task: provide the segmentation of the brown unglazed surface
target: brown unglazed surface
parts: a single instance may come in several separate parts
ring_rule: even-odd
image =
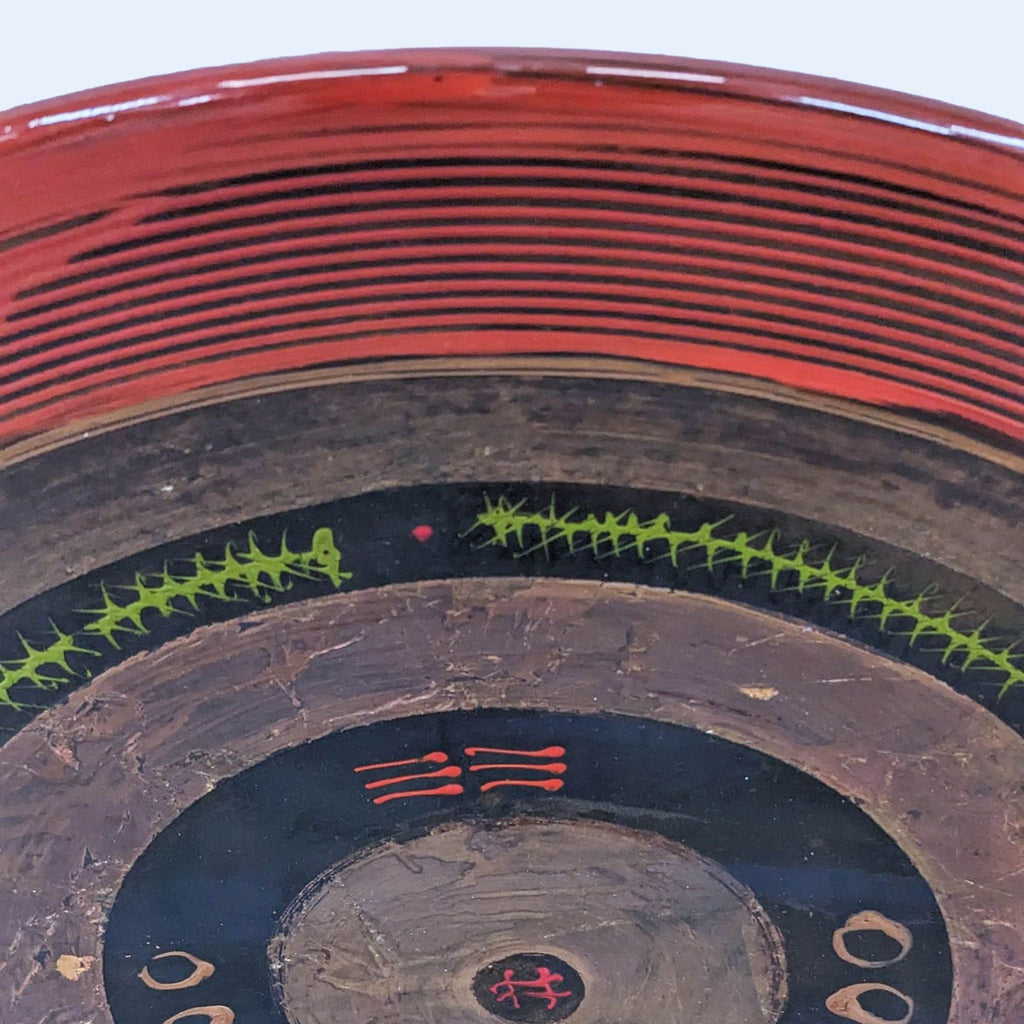
[[[482,579],[392,586],[254,614],[243,620],[207,627],[108,672],[21,731],[0,753],[5,815],[2,887],[11,891],[10,911],[0,925],[0,949],[5,950],[3,1013],[54,1024],[108,1021],[97,958],[73,981],[35,959],[39,951],[99,958],[105,914],[127,870],[158,832],[218,782],[288,746],[371,721],[481,706],[542,708],[579,713],[609,711],[675,722],[744,743],[801,768],[858,802],[908,853],[937,896],[949,929],[955,974],[952,1022],[1010,1021],[1021,1008],[1024,961],[1024,821],[1021,814],[1024,741],[989,713],[926,674],[806,626],[710,598],[628,586],[577,582]]]
[[[668,383],[559,377],[567,365],[560,361],[549,369],[462,379],[450,375],[332,384],[252,397],[142,422],[37,455],[0,470],[0,548],[31,558],[31,574],[15,559],[0,564],[0,603],[5,608],[125,556],[228,523],[388,487],[455,481],[539,480],[609,483],[736,501],[831,524],[902,548],[967,577],[949,588],[958,595],[975,580],[1024,603],[1024,552],[1020,524],[1024,495],[1024,461],[1010,457],[1007,466],[875,425],[786,404]]]
[[[473,977],[486,964],[523,951],[556,954],[582,975],[587,995],[572,1016],[574,1024],[717,1024],[726,1021],[773,1024],[785,1006],[786,974],[782,938],[750,891],[718,866],[683,845],[596,821],[552,822],[528,821],[448,825],[408,842],[388,842],[318,878],[293,904],[270,948],[285,1011],[292,1024],[334,1024],[351,1021],[399,1024],[493,1024],[494,1018],[473,996]]]
[[[8,276],[0,295],[0,523],[0,610],[57,612],[61,585],[174,540],[389,487],[470,482],[618,485],[742,506],[769,526],[881,559],[911,592],[967,596],[957,612],[1019,624],[1024,582],[1020,264],[1020,134],[1015,126],[911,98],[753,69],[610,55],[476,51],[328,56],[209,71],[108,89],[11,115],[0,173],[14,217],[0,236]],[[219,781],[303,741],[366,723],[457,708],[496,707],[645,716],[715,733],[798,766],[859,803],[913,859],[943,908],[953,951],[955,1024],[998,1024],[1024,1017],[1024,741],[994,715],[934,678],[809,626],[711,598],[620,585],[511,579],[397,584],[264,611],[196,631],[87,680],[0,747],[0,1018],[19,1024],[99,1024],[110,1020],[100,976],[103,931],[121,880],[155,836]],[[742,999],[715,1024],[750,1024]]]

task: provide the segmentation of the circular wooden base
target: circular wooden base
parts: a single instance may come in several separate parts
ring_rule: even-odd
[[[421,838],[383,845],[311,884],[284,917],[281,935],[270,944],[289,1021],[316,1024],[342,1020],[427,1022],[441,1016],[453,1024],[485,1024],[496,1016],[511,1020],[556,1021],[572,1014],[574,1021],[675,1022],[682,1011],[690,1022],[775,1022],[785,1003],[785,966],[781,939],[750,891],[718,867],[681,845],[597,822],[522,821],[441,827]],[[582,976],[587,998],[570,981],[552,986],[559,996],[525,985],[540,972],[504,959],[529,951],[560,958]],[[491,986],[474,985],[478,973],[498,961],[502,968]],[[502,988],[500,980],[510,968],[518,988]]]

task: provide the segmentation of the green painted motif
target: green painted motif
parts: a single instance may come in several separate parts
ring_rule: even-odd
[[[844,568],[833,564],[834,551],[817,560],[809,558],[812,546],[806,539],[791,550],[776,550],[780,540],[778,532],[754,535],[741,531],[731,536],[720,532],[726,521],[706,522],[693,531],[673,529],[669,516],[663,513],[643,522],[633,511],[595,515],[574,509],[558,514],[553,501],[544,511],[529,511],[523,502],[500,497],[496,502],[485,497],[485,509],[478,514],[474,528],[491,532],[484,544],[519,548],[516,558],[563,543],[572,552],[588,549],[597,557],[632,555],[645,560],[656,545],[677,569],[690,568],[680,564],[680,556],[690,551],[700,554],[700,564],[708,570],[725,562],[738,563],[744,579],[753,572],[767,574],[772,590],[779,590],[783,573],[801,594],[816,591],[823,602],[847,605],[851,619],[857,616],[874,618],[880,631],[891,631],[894,620],[909,623],[908,636],[910,645],[927,638],[938,639],[944,665],[960,655],[960,668],[982,668],[998,674],[1001,683],[1000,696],[1024,681],[1023,652],[1016,652],[1016,643],[1006,646],[986,634],[986,623],[967,631],[955,625],[967,615],[958,611],[956,602],[939,607],[940,599],[935,589],[929,589],[910,600],[894,596],[891,571],[871,582],[864,580],[865,559],[860,558]]]
[[[64,632],[51,622],[51,637],[39,646],[18,635],[25,656],[0,663],[0,704],[21,707],[11,694],[12,688],[23,683],[50,690],[70,683],[76,678],[68,660],[72,654],[101,657],[104,644],[119,649],[118,638],[125,635],[138,636],[148,633],[146,618],[155,614],[164,618],[197,610],[200,598],[225,602],[260,601],[268,604],[276,593],[282,593],[290,588],[292,579],[327,579],[337,588],[353,575],[340,569],[340,554],[330,528],[322,527],[315,531],[309,551],[292,552],[283,536],[277,553],[263,551],[250,532],[247,548],[237,550],[229,543],[220,559],[207,559],[199,553],[182,562],[182,572],[176,572],[166,563],[160,573],[136,575],[132,584],[117,587],[100,584],[100,606],[79,611],[88,620],[74,632]],[[117,600],[111,591],[123,592],[125,599]]]

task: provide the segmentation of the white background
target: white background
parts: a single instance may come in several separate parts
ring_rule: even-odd
[[[496,46],[580,48],[655,53],[737,62],[820,74],[929,96],[1024,122],[1024,0],[639,0],[197,0],[0,0],[0,109],[99,85],[198,67],[315,52],[424,46]]]

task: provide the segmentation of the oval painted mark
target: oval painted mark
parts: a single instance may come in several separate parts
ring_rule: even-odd
[[[909,1024],[913,1016],[915,1004],[913,999],[891,986],[879,983],[862,983],[848,986],[834,993],[826,1000],[825,1005],[829,1012],[858,1024]],[[907,1008],[905,1014],[899,1019],[881,1017],[865,1009],[860,1002],[860,997],[870,992],[882,992],[887,993],[901,1000]]]
[[[836,954],[845,961],[859,967],[873,969],[889,966],[903,960],[910,951],[913,945],[912,933],[903,925],[876,911],[866,910],[855,914],[848,918],[844,927],[836,930],[833,936],[833,948]],[[896,956],[883,960],[870,960],[861,958],[851,954],[846,945],[846,936],[852,932],[874,931],[882,933],[900,946],[900,951]]]
[[[179,981],[167,983],[157,981],[150,973],[148,966],[144,966],[138,976],[147,987],[161,991],[173,991],[196,986],[214,974],[215,968],[213,964],[184,951],[176,950],[162,953],[153,957],[154,961],[173,957],[182,958],[191,963],[193,969],[189,975]]]

